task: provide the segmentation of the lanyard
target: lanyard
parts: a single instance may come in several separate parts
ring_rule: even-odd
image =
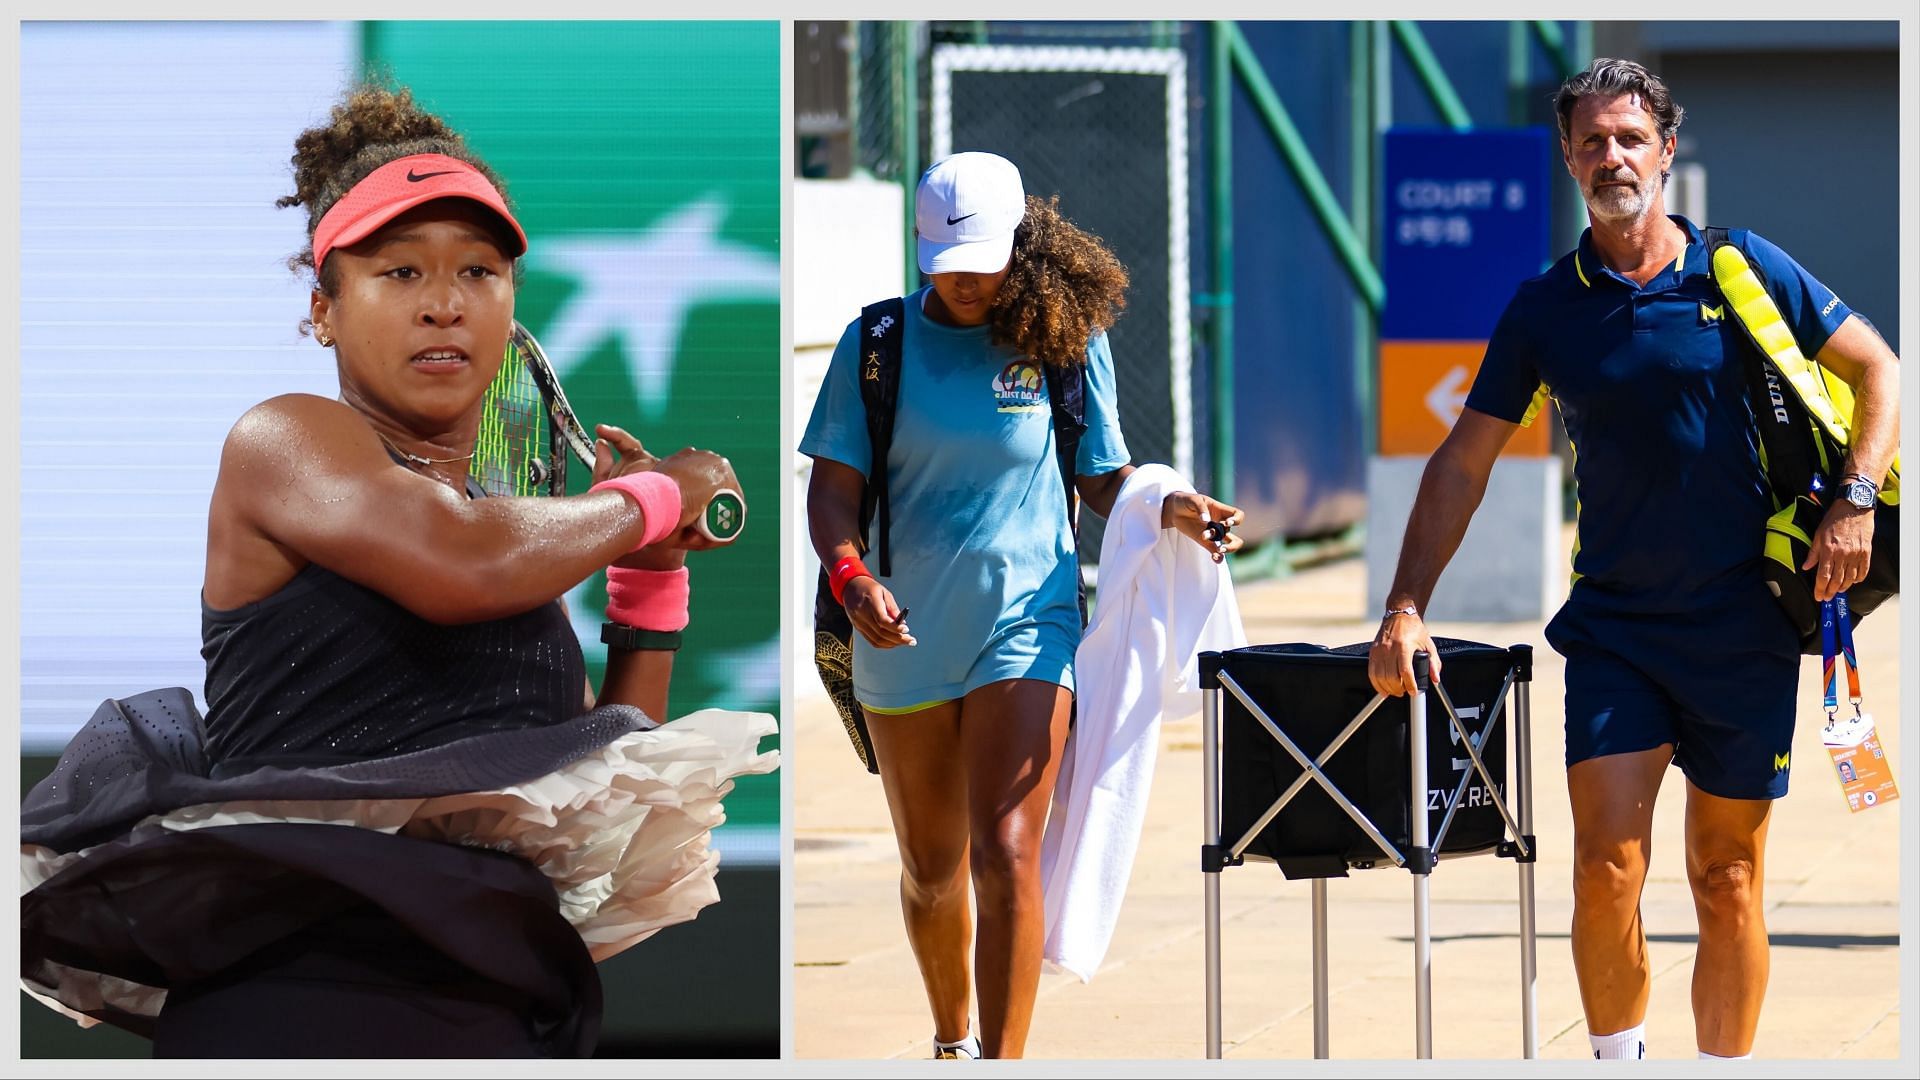
[[[1859,675],[1845,593],[1841,592],[1831,599],[1821,603],[1824,688],[1824,705],[1831,724],[1838,710],[1838,673],[1836,669],[1836,657],[1844,660],[1848,676],[1850,700],[1857,717],[1861,711],[1862,698]]]

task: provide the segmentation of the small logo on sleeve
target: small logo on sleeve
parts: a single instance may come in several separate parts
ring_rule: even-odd
[[[992,385],[998,413],[1024,413],[1040,411],[1046,407],[1046,394],[1042,372],[1038,365],[1025,358],[1008,363],[995,377]]]
[[[1821,316],[1824,317],[1830,314],[1839,303],[1837,296],[1831,299],[1821,310]]]

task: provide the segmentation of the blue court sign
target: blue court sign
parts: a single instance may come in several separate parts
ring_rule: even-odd
[[[1557,164],[1555,142],[1547,128],[1533,127],[1459,132],[1432,128],[1393,128],[1386,133],[1382,248],[1387,297],[1381,328],[1382,339],[1408,341],[1486,341],[1517,284],[1540,273],[1549,262],[1549,180]]]

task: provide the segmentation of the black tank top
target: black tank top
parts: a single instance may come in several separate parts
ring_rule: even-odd
[[[210,608],[203,602],[207,754],[216,776],[271,765],[286,767],[332,764],[420,750],[477,734],[556,724],[584,712],[585,664],[578,640],[557,600],[506,619],[446,626],[419,617],[385,596],[311,563],[275,594],[230,611]]]

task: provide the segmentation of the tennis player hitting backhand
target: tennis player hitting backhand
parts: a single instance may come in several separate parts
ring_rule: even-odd
[[[626,431],[601,426],[591,491],[575,497],[483,498],[468,472],[486,391],[505,355],[525,237],[493,175],[450,128],[399,92],[363,87],[296,141],[294,204],[306,207],[311,245],[295,262],[314,270],[311,329],[338,362],[340,398],[288,394],[250,409],[228,437],[210,507],[203,612],[208,718],[178,717],[179,707],[104,708],[22,810],[30,893],[22,902],[24,971],[30,987],[67,1008],[151,1035],[161,1056],[584,1056],[593,1048],[601,1000],[592,964],[717,900],[706,839],[732,775],[773,767],[755,748],[772,719],[706,712],[657,730],[689,598],[684,551],[710,545],[693,525],[715,490],[739,487],[725,458],[691,449],[657,461]],[[560,595],[609,564],[609,615],[635,647],[612,647],[597,709]]]

